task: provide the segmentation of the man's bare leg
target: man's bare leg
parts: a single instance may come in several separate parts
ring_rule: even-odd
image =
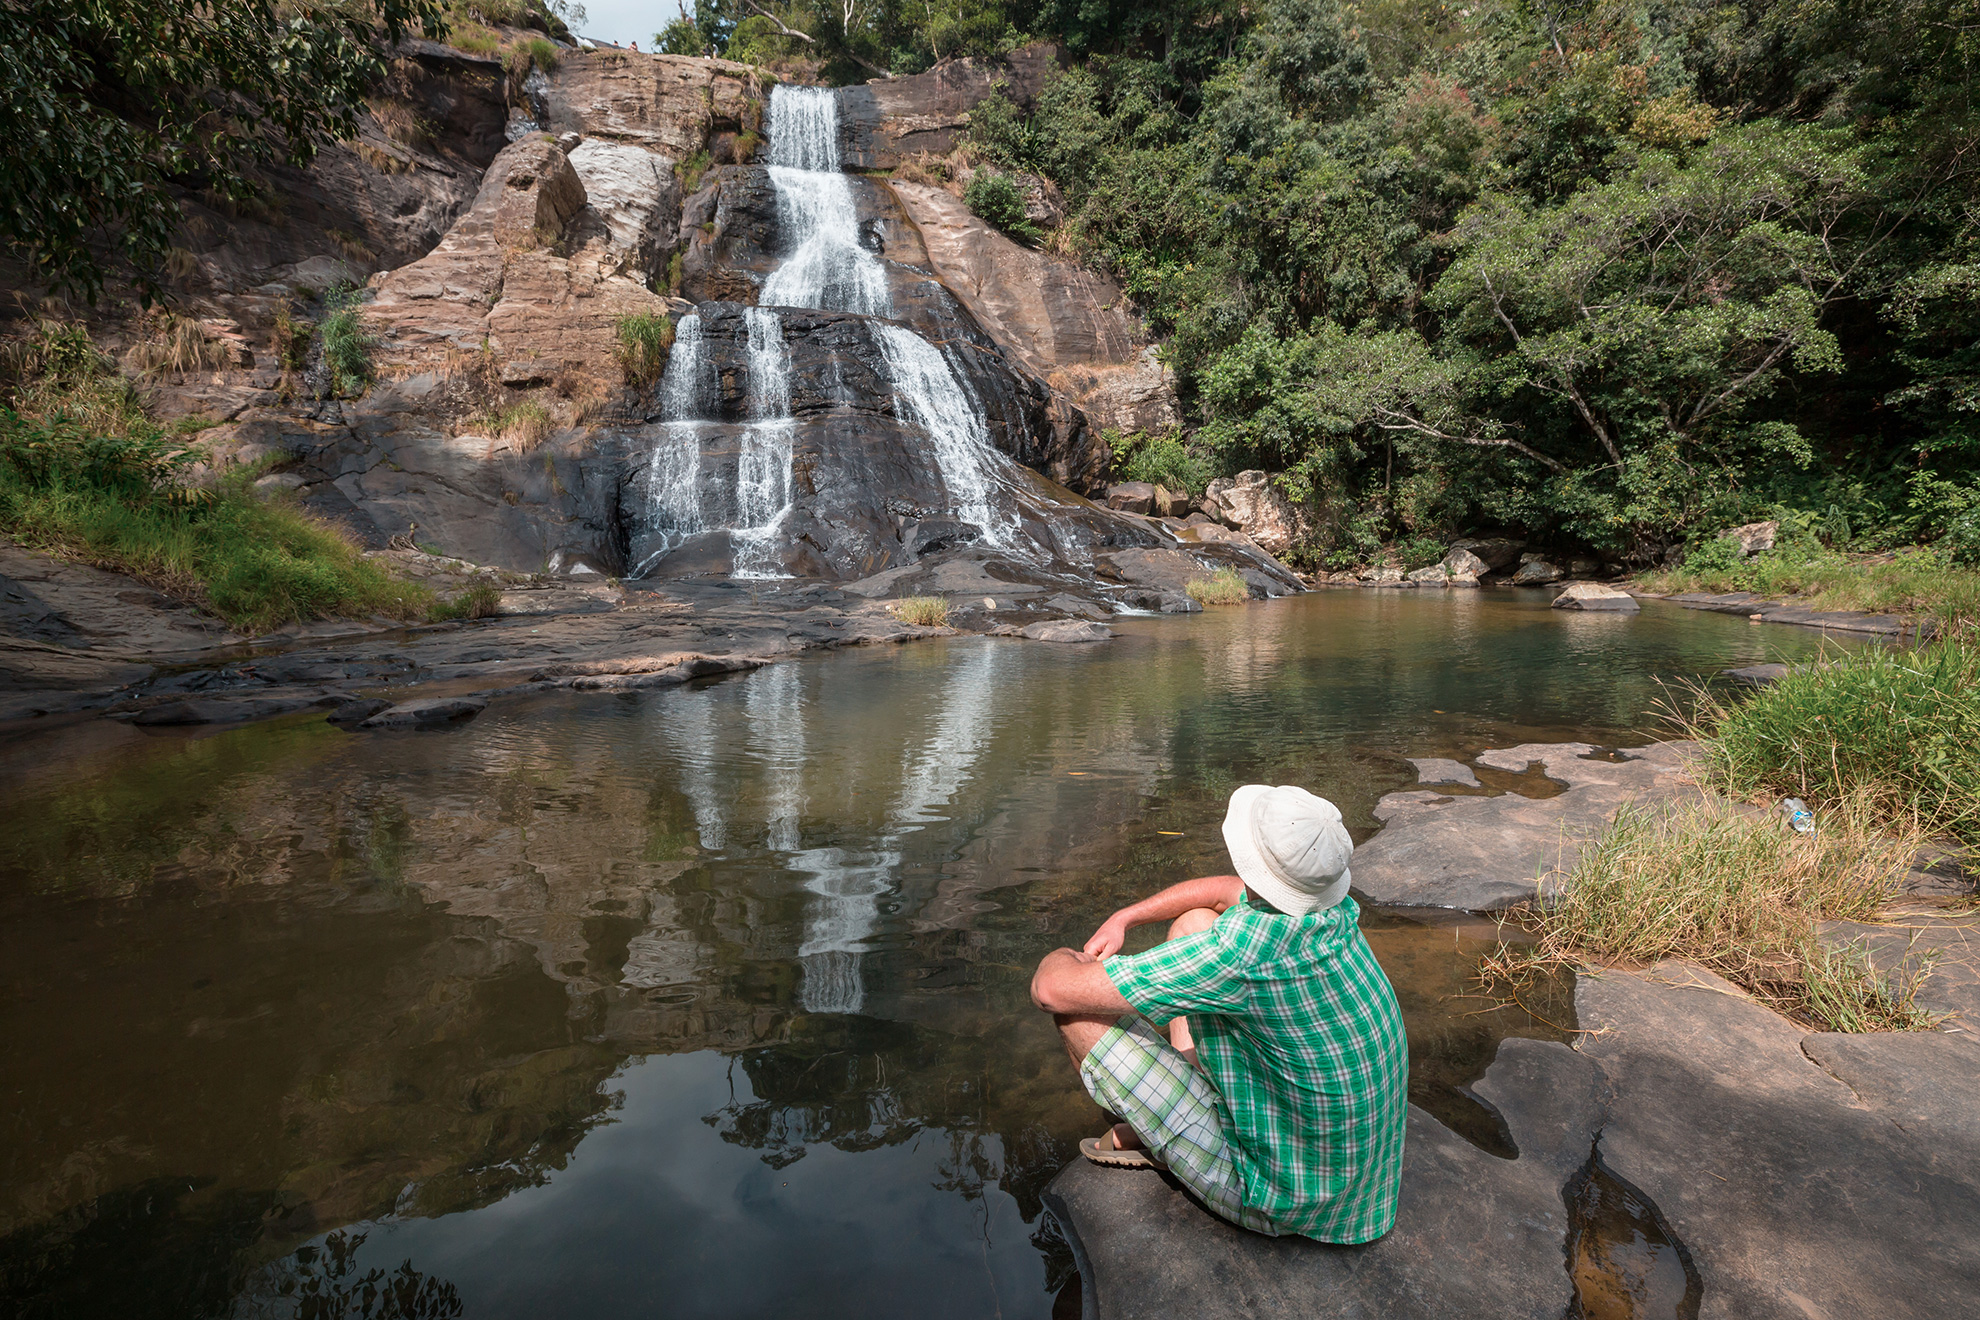
[[[1054,1021],[1060,1033],[1064,1046],[1077,1069],[1107,1030],[1116,1025],[1119,1019],[1112,1015],[1084,1015],[1054,1014]],[[1114,1147],[1124,1150],[1144,1149],[1146,1144],[1127,1123],[1115,1123],[1112,1129]]]
[[[1195,908],[1185,912],[1171,923],[1167,939],[1173,940],[1208,929],[1217,919],[1218,913],[1208,908]],[[1171,1044],[1195,1065],[1196,1051],[1186,1017],[1179,1016],[1171,1020],[1168,1029]]]

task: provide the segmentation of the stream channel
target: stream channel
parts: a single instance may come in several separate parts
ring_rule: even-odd
[[[523,698],[448,732],[353,736],[313,716],[200,734],[90,720],[0,740],[0,1095],[0,1298],[13,1316],[1031,1316],[1075,1312],[1080,1287],[1039,1195],[1099,1120],[1026,992],[1030,969],[1048,948],[1081,942],[1111,909],[1175,879],[1228,869],[1216,829],[1230,788],[1247,781],[1299,783],[1338,801],[1359,841],[1374,833],[1376,800],[1415,781],[1405,756],[1458,756],[1539,739],[1636,745],[1656,735],[1660,683],[1820,651],[1818,635],[1647,602],[1639,617],[1550,611],[1544,592],[1334,592],[1176,618],[1120,618],[1115,641],[1081,648],[969,637],[822,655],[669,692]],[[1573,1023],[1570,986],[1532,1005],[1548,1022],[1476,997],[1472,971],[1494,928],[1465,914],[1369,908],[1362,919],[1406,1012],[1415,1102],[1501,1159],[1517,1156],[1493,1112],[1466,1092],[1506,1036],[1552,1037]],[[1545,779],[1487,774],[1487,788],[1547,792]]]

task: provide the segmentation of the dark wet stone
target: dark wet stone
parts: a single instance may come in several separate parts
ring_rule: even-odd
[[[419,699],[394,705],[362,721],[356,727],[363,730],[396,730],[444,728],[471,720],[488,706],[485,699],[473,697]]]
[[[215,696],[168,702],[152,706],[125,717],[131,724],[148,727],[209,725],[236,723],[264,719],[305,709],[332,699],[318,693],[276,696],[261,695],[238,697]]]
[[[1744,685],[1756,688],[1768,686],[1786,675],[1790,667],[1781,663],[1765,663],[1722,670],[1726,677]]]
[[[349,727],[357,725],[392,706],[390,701],[374,698],[361,698],[344,702],[327,716],[328,723],[342,727]]]

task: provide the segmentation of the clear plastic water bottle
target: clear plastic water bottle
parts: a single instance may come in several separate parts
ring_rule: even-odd
[[[1782,803],[1782,808],[1787,815],[1790,824],[1798,833],[1811,834],[1815,832],[1815,824],[1812,814],[1804,801],[1798,798],[1789,798]]]

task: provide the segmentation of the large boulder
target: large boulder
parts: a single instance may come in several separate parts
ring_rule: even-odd
[[[1247,470],[1232,478],[1218,478],[1209,484],[1203,504],[1206,512],[1243,532],[1264,550],[1275,556],[1284,554],[1305,537],[1305,524],[1299,513],[1263,470]]]
[[[1729,529],[1720,534],[1720,539],[1729,539],[1737,542],[1741,558],[1749,558],[1756,554],[1772,549],[1778,538],[1779,520],[1766,520]]]
[[[579,178],[590,208],[611,244],[626,255],[624,269],[649,283],[665,269],[678,241],[681,197],[673,159],[638,146],[599,139],[585,140],[568,153],[569,162]]]
[[[1533,586],[1550,584],[1560,580],[1566,575],[1560,567],[1537,555],[1523,556],[1523,561],[1510,580],[1513,584],[1519,586]]]
[[[1106,504],[1110,509],[1150,516],[1154,511],[1154,504],[1157,487],[1148,482],[1124,482],[1111,485],[1106,490]]]
[[[1635,613],[1641,609],[1637,600],[1628,593],[1599,583],[1587,582],[1572,582],[1552,601],[1552,608],[1570,610]]]
[[[1478,555],[1460,545],[1452,547],[1441,565],[1451,586],[1477,586],[1480,580],[1490,569],[1489,563]]]
[[[752,67],[727,60],[602,50],[561,53],[557,69],[541,92],[541,126],[555,135],[574,131],[585,137],[637,145],[680,161],[710,147],[718,133],[737,133],[762,123],[763,92]]]
[[[1500,571],[1518,562],[1525,542],[1506,538],[1489,538],[1485,539],[1466,539],[1455,542],[1452,547],[1453,552],[1460,550],[1467,552],[1484,563],[1488,571]]]

